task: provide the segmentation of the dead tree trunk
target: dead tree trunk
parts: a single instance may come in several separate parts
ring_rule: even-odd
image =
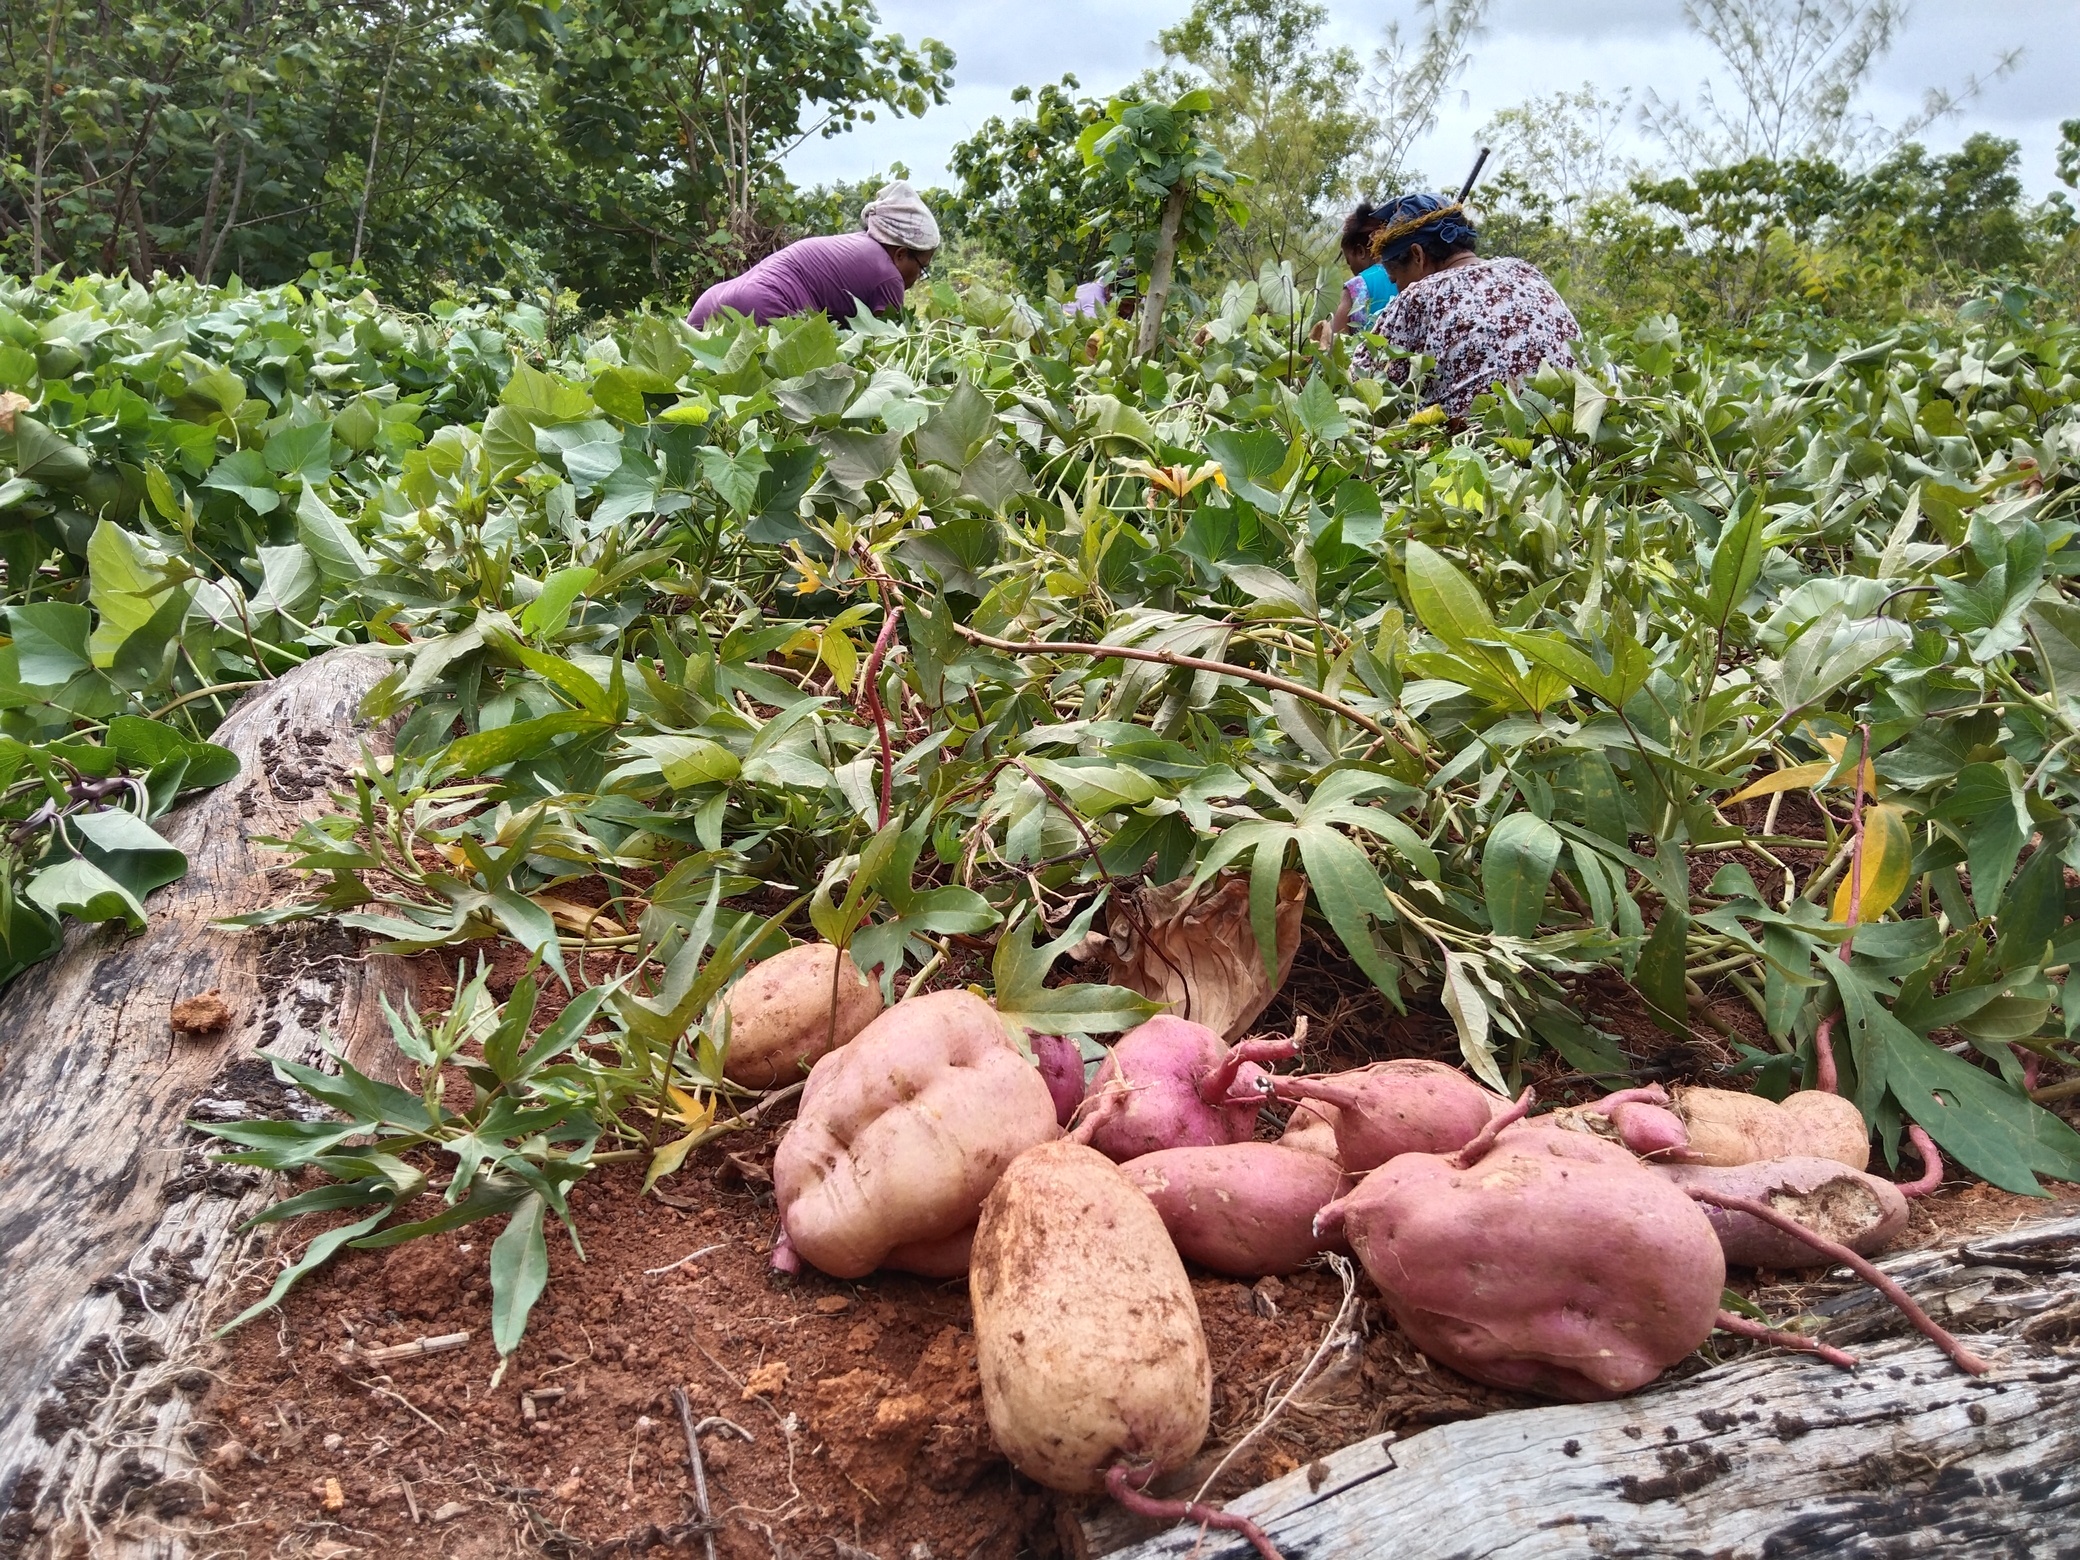
[[[2065,1218],[1880,1264],[1994,1366],[1980,1379],[1961,1375],[1872,1292],[1857,1287],[1812,1308],[1832,1320],[1820,1336],[1861,1356],[1853,1374],[1767,1347],[1700,1374],[1613,1402],[1520,1410],[1354,1445],[1228,1503],[1263,1526],[1288,1560],[1383,1554],[1399,1560],[1561,1560],[1708,1555],[1718,1560],[1819,1560],[1823,1557],[2012,1557],[2080,1554],[2080,1218]],[[1115,1560],[1242,1560],[1253,1552],[1237,1535],[1181,1527],[1139,1542],[1110,1511],[1088,1524],[1089,1550]]]
[[[201,1503],[180,1431],[208,1377],[194,1368],[206,1297],[231,1279],[239,1222],[268,1201],[257,1174],[209,1165],[205,1141],[183,1121],[284,1113],[285,1098],[261,1052],[324,1064],[329,1036],[366,1070],[387,1050],[377,993],[402,994],[405,973],[397,959],[364,955],[344,932],[303,927],[245,934],[210,924],[282,897],[269,869],[281,858],[254,838],[285,835],[327,807],[364,742],[384,737],[357,719],[358,702],[388,666],[378,653],[338,649],[315,658],[242,701],[216,736],[241,759],[239,777],[176,810],[161,831],[191,858],[187,876],[148,899],[149,929],[134,938],[113,929],[73,927],[55,958],[25,973],[0,998],[0,1512],[0,1560],[64,1551],[171,1560],[185,1551],[161,1522]],[[173,1002],[215,988],[231,1017],[215,1034],[177,1039],[169,1022]]]

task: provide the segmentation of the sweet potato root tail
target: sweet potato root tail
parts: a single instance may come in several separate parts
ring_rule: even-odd
[[[1835,1015],[1831,1014],[1821,1020],[1814,1036],[1816,1067],[1813,1087],[1819,1091],[1831,1094],[1839,1092],[1839,1074],[1832,1047],[1832,1037]]]
[[[1261,1064],[1290,1059],[1300,1052],[1300,1034],[1293,1037],[1274,1039],[1247,1039],[1229,1048],[1219,1065],[1205,1076],[1198,1089],[1201,1100],[1211,1106],[1223,1105],[1241,1067],[1250,1061]]]
[[[1717,1207],[1748,1214],[1804,1242],[1841,1265],[1849,1267],[1891,1301],[1914,1326],[1940,1348],[1961,1370],[1977,1376],[1990,1367],[1933,1319],[1898,1284],[1869,1261],[1846,1246],[1822,1236],[1762,1200],[1728,1195],[1693,1186],[1684,1188],[1692,1198]]]
[[[1107,1472],[1106,1488],[1113,1498],[1129,1510],[1151,1519],[1176,1522],[1190,1522],[1243,1535],[1264,1560],[1283,1560],[1282,1555],[1261,1528],[1248,1518],[1193,1501],[1160,1499],[1147,1494],[1132,1481],[1138,1478],[1143,1485],[1154,1474],[1153,1467],[1130,1471],[1124,1465],[1116,1465]]]
[[[1094,1133],[1119,1113],[1124,1107],[1131,1092],[1131,1086],[1117,1079],[1102,1090],[1085,1098],[1077,1109],[1081,1119],[1072,1118],[1073,1125],[1065,1135],[1070,1140],[1089,1147]]]
[[[1618,1105],[1633,1103],[1640,1103],[1666,1106],[1670,1103],[1668,1093],[1659,1083],[1617,1091],[1588,1104],[1584,1109],[1593,1113],[1607,1115]]]
[[[1859,1363],[1856,1357],[1806,1336],[1769,1326],[1721,1309],[1713,1324],[1719,1330],[1756,1341],[1773,1344],[1796,1351],[1812,1353],[1827,1363],[1846,1370],[1854,1370]]]
[[[1451,1161],[1455,1168],[1463,1170],[1470,1168],[1481,1160],[1493,1146],[1502,1130],[1526,1117],[1535,1098],[1534,1090],[1528,1085],[1511,1105],[1494,1116],[1488,1123]]]
[[[1914,1180],[1897,1183],[1899,1192],[1910,1199],[1928,1195],[1936,1191],[1942,1182],[1945,1172],[1944,1161],[1928,1133],[1917,1124],[1909,1123],[1905,1133],[1923,1165],[1923,1173]]]

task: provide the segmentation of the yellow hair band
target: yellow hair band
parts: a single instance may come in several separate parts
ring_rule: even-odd
[[[1463,203],[1455,203],[1423,212],[1376,231],[1370,241],[1370,253],[1377,259],[1388,246],[1426,227],[1465,212]]]

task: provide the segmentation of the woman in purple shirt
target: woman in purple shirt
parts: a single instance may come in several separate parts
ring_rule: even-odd
[[[712,286],[701,295],[688,316],[688,323],[699,329],[723,308],[734,309],[762,324],[780,317],[820,311],[836,323],[852,319],[861,305],[877,315],[900,309],[906,291],[924,272],[941,240],[935,219],[907,181],[897,180],[885,185],[863,211],[864,231],[840,235],[814,236],[797,241],[766,257],[741,275]]]

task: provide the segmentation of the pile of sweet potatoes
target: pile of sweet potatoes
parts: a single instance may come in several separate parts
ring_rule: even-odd
[[[1229,1041],[1199,1023],[1162,1015],[1121,1036],[1091,1076],[1074,1041],[1017,1035],[983,996],[948,990],[887,1007],[841,953],[812,947],[753,969],[732,993],[732,1078],[771,1085],[807,1071],[797,1117],[777,1148],[773,1178],[782,1231],[774,1262],[856,1279],[880,1267],[970,1280],[986,1412],[1001,1448],[1028,1475],[1064,1491],[1125,1490],[1194,1456],[1207,1429],[1211,1368],[1184,1263],[1240,1278],[1289,1273],[1329,1249],[1356,1255],[1401,1330],[1430,1357],[1483,1382],[1567,1399],[1599,1398],[1635,1390],[1696,1349],[1719,1323],[1727,1265],[1794,1267],[1881,1248],[1906,1222],[1900,1189],[1868,1172],[1867,1130],[1853,1106],[1828,1094],[1795,1094],[1780,1105],[1731,1091],[1638,1089],[1535,1117],[1444,1064],[1400,1059],[1329,1077],[1277,1076],[1265,1069],[1296,1055],[1294,1040]],[[1278,1141],[1263,1140],[1279,1105],[1292,1106]]]

